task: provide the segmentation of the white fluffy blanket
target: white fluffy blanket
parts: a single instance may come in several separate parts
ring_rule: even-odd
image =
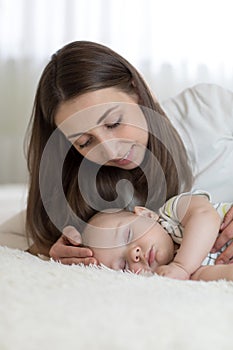
[[[0,247],[0,350],[70,350],[74,349],[81,350],[127,350],[151,349],[166,350],[194,350],[211,349],[232,350],[233,344],[231,337],[231,329],[233,329],[233,283],[224,281],[211,282],[178,281],[156,276],[140,276],[128,273],[117,272],[104,268],[76,266],[66,266],[50,261],[45,261],[18,250]]]

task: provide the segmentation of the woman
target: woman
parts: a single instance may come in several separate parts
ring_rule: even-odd
[[[154,209],[158,208],[168,198],[192,187],[195,171],[191,166],[195,153],[180,129],[173,121],[173,126],[136,69],[123,58],[108,48],[91,42],[72,42],[57,52],[46,67],[39,82],[31,121],[28,160],[30,179],[26,224],[27,233],[34,243],[29,251],[33,253],[46,253],[64,263],[88,263],[96,261],[88,248],[72,246],[73,241],[61,236],[62,229],[67,225],[72,225],[81,230],[82,222],[87,221],[94,213],[108,206],[130,207],[136,203]],[[232,211],[229,211],[230,222],[232,218]],[[88,174],[95,174],[93,176],[88,179]],[[226,242],[226,237],[220,239]],[[109,194],[103,198],[104,193]],[[181,137],[185,143],[184,147]]]

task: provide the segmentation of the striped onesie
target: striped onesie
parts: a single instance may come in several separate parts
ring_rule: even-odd
[[[174,242],[180,245],[182,241],[183,235],[183,228],[178,218],[177,213],[177,205],[180,198],[187,195],[202,195],[206,196],[211,203],[211,199],[209,193],[202,191],[195,191],[191,192],[186,192],[179,195],[173,197],[166,202],[163,207],[158,210],[159,217],[158,221],[161,225],[168,233],[170,235]],[[215,261],[222,251],[224,251],[231,242],[231,240],[216,253],[209,253],[202,263],[202,265],[214,265]],[[214,208],[216,209],[222,219],[223,219],[225,215],[232,205],[232,203],[219,203],[213,204],[212,202]]]

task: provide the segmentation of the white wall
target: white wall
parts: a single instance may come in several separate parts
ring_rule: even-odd
[[[233,90],[233,49],[232,40],[233,26],[231,4],[231,0],[128,0],[16,0],[0,0],[0,183],[27,182],[27,176],[26,165],[23,152],[23,144],[24,136],[31,112],[37,83],[43,67],[48,61],[52,53],[68,42],[74,40],[91,40],[105,44],[123,55],[140,70],[160,100],[165,99],[198,82],[212,82]]]

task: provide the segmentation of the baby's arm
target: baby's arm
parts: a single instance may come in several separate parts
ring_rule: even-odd
[[[158,274],[173,278],[184,279],[189,279],[192,274],[199,268],[202,262],[212,248],[218,234],[221,221],[219,214],[217,212],[206,197],[202,196],[187,196],[189,195],[180,197],[177,207],[177,215],[184,229],[183,234],[183,239],[179,249],[173,261],[168,266],[160,266],[156,271]]]
[[[222,265],[202,266],[199,268],[192,274],[191,279],[194,280],[199,280],[208,281],[224,279],[229,281],[233,281],[233,264],[229,264],[227,265]]]

